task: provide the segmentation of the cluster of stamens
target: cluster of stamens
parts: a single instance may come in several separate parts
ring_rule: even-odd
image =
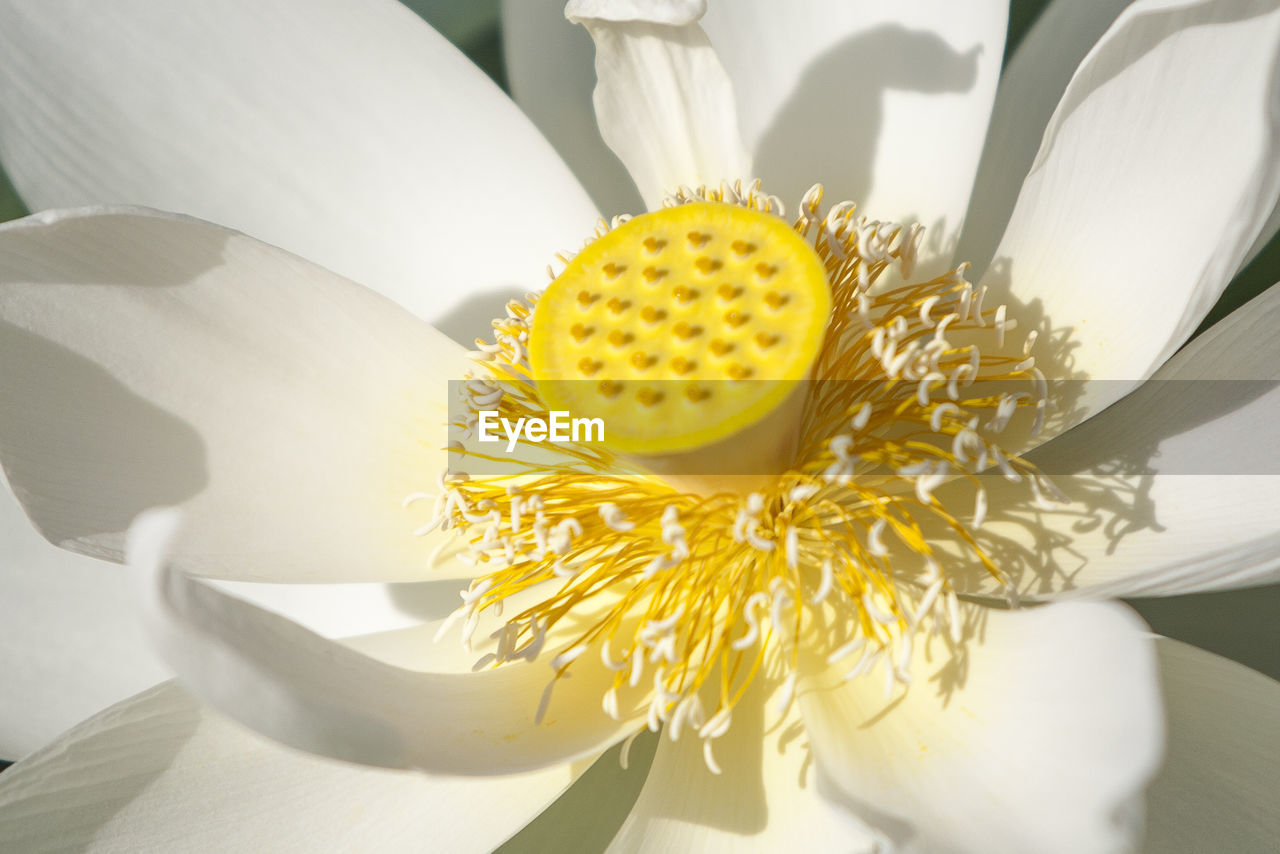
[[[887,693],[908,682],[913,639],[924,630],[958,646],[966,635],[946,559],[924,530],[941,530],[997,579],[1005,580],[974,537],[986,514],[985,492],[978,485],[976,506],[955,514],[933,495],[945,481],[995,468],[1008,480],[1026,481],[1038,497],[1055,497],[1051,485],[1032,466],[994,441],[1020,412],[1038,427],[1046,412],[1046,385],[1031,355],[1033,332],[1011,353],[1005,341],[1016,326],[1004,306],[984,307],[985,290],[966,281],[964,264],[935,279],[888,289],[876,286],[890,266],[909,282],[920,237],[919,227],[866,220],[844,202],[820,216],[821,186],[805,195],[793,227],[823,266],[831,302],[816,356],[807,360],[799,448],[793,464],[751,492],[682,490],[643,470],[643,461],[603,444],[558,447],[556,459],[532,456],[514,473],[489,476],[441,475],[434,522],[423,531],[445,528],[466,544],[460,558],[475,565],[476,577],[454,617],[469,644],[481,614],[534,587],[547,591],[536,603],[507,618],[484,665],[544,658],[559,679],[581,655],[594,654],[616,675],[601,704],[614,717],[703,738],[708,765],[716,770],[710,744],[729,728],[735,706],[755,678],[777,683],[779,706],[790,704],[796,685],[799,643],[818,624],[828,664],[845,666],[848,679],[881,669]],[[665,405],[645,398],[645,378],[659,367],[617,318],[660,328],[677,343],[706,339],[700,349],[668,355],[663,376],[704,382],[713,370],[733,380],[731,353],[788,351],[788,324],[769,325],[770,314],[805,301],[796,291],[774,287],[756,265],[772,263],[740,237],[709,232],[699,246],[689,239],[683,266],[661,264],[672,238],[640,243],[653,264],[614,271],[620,284],[571,295],[584,312],[558,347],[559,365],[607,399],[632,393],[640,408]],[[530,356],[539,300],[532,295],[494,323],[495,341],[478,343],[483,373],[465,384],[467,411],[497,410],[512,418],[545,415],[549,408]],[[666,207],[718,201],[781,218],[781,204],[752,185],[680,191]],[[592,613],[590,626],[546,649],[550,632],[570,613]],[[760,279],[749,296],[715,274],[731,264]],[[687,303],[724,316],[721,324],[679,314]],[[631,709],[618,698],[645,692],[644,705]],[[717,240],[734,259],[701,252]],[[597,239],[627,223],[621,218],[599,228]]]

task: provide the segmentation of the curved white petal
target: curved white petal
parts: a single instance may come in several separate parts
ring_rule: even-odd
[[[431,673],[469,673],[476,670],[477,661],[495,649],[496,632],[506,625],[507,618],[543,601],[554,588],[547,585],[535,585],[504,599],[504,611],[501,615],[491,608],[476,612],[469,643],[463,643],[464,624],[452,614],[462,603],[457,591],[445,598],[433,591],[415,606],[429,605],[419,612],[428,619],[415,625],[395,626],[393,621],[386,621],[384,626],[369,633],[340,638],[342,644],[380,661],[403,669]],[[283,610],[273,608],[276,612],[312,628]],[[241,590],[248,585],[239,585],[232,592],[242,598]],[[408,603],[400,603],[407,610]]]
[[[1188,344],[1136,392],[1026,456],[1072,501],[1063,505],[1030,506],[1027,484],[1012,484],[997,476],[983,477],[990,510],[980,541],[1025,596],[1085,595],[1093,597],[1167,595],[1262,584],[1280,580],[1280,451],[1275,440],[1280,413],[1280,344],[1273,331],[1280,327],[1280,287],[1273,287]],[[950,506],[967,506],[972,500],[972,487],[959,484],[938,494]],[[964,577],[971,593],[990,586],[990,576],[975,566]]]
[[[1280,142],[1274,126],[1277,113],[1276,67],[1280,49],[1280,10],[1270,3],[1141,0],[1130,6],[1078,69],[1055,112],[984,283],[994,288],[996,301],[1011,293],[1020,323],[1051,328],[1036,351],[1039,366],[1048,376],[1109,380],[1089,388],[1076,419],[1113,401],[1159,366],[1195,328],[1246,256],[1267,221],[1280,191]]]
[[[511,774],[593,756],[618,739],[629,725],[606,717],[599,704],[614,675],[593,655],[576,662],[570,677],[555,681],[545,659],[467,674],[420,672],[391,665],[315,634],[294,623],[167,567],[165,554],[176,533],[177,510],[149,511],[130,530],[130,561],[137,572],[143,620],[159,653],[185,686],[202,699],[255,730],[290,745],[323,755],[373,765],[467,775]],[[634,716],[634,697],[621,699],[626,718]],[[560,653],[552,638],[548,648]]]
[[[0,478],[0,674],[4,687],[0,694],[0,758],[14,760],[42,746],[64,730],[98,710],[166,678],[168,674],[149,649],[132,613],[126,570],[62,551],[45,542],[32,528]]]
[[[968,201],[996,85],[1006,29],[1006,5],[994,2],[966,6],[962,13],[948,3],[878,4],[856,0],[835,4],[812,0],[779,4],[758,0],[711,3],[702,24],[732,82],[742,134],[753,161],[750,173],[763,180],[765,189],[793,206],[814,182],[824,182],[830,200],[855,199],[871,217],[921,220],[930,227],[927,249],[940,256],[951,249]],[[566,159],[606,212],[634,212],[636,208],[624,171],[602,143],[591,116],[591,44],[582,34],[564,26],[559,0],[506,0],[503,11],[505,49],[515,98]]]
[[[1007,3],[990,0],[960,5],[942,0],[907,3],[879,3],[872,0],[801,0],[780,4],[764,0],[736,0],[711,4],[703,24],[734,84],[743,136],[765,188],[793,206],[812,183],[823,182],[829,201],[854,200],[871,219],[918,220],[928,228],[922,260],[930,268],[929,257],[945,263],[953,249],[968,202],[997,85],[1007,26]]]
[[[336,639],[361,637],[376,633],[415,631],[444,618],[459,606],[460,592],[468,587],[467,580],[455,579],[409,583],[265,583],[221,580],[214,583],[222,590],[286,617],[327,638]]]
[[[578,21],[589,19],[611,22],[644,22],[675,26],[682,26],[696,21],[705,14],[707,6],[706,0],[568,0],[563,12],[569,20]]]
[[[1084,3],[1067,0],[1054,0],[1043,9],[1002,71],[986,139],[956,258],[971,262],[979,273],[984,270],[1006,227],[1020,189],[1039,148],[1047,124],[1070,79],[1084,57],[1133,0],[1094,0]],[[1246,263],[1256,255],[1280,227],[1280,206],[1276,207],[1246,256]]]
[[[665,195],[683,186],[712,185],[750,177],[751,162],[739,133],[733,87],[715,51],[696,19],[685,22],[682,15],[599,17],[602,8],[593,3],[570,3],[565,14],[587,28],[595,44],[596,86],[592,97],[601,137],[624,163],[649,210],[657,209]]]
[[[445,778],[409,771],[368,768],[314,756],[281,747],[211,711],[170,682],[97,714],[0,776],[0,835],[11,848],[27,852],[82,851],[245,851],[312,852],[366,850],[419,853],[426,845],[436,850],[485,852],[502,842],[553,800],[581,771],[564,765],[518,775],[480,779]]]
[[[596,124],[591,96],[595,85],[593,40],[583,27],[569,22],[564,16],[565,0],[502,0],[502,26],[504,57],[512,96],[565,161],[605,216],[640,213],[645,205],[626,169],[605,143]]]
[[[942,638],[918,639],[910,667],[912,685],[886,702],[880,678],[841,679],[848,665],[828,666],[823,659],[810,660],[798,697],[817,765],[850,809],[909,850],[993,854],[1031,851],[1070,854],[1120,850],[1138,829],[1132,813],[1142,787],[1156,769],[1160,756],[1161,724],[1153,642],[1132,612],[1118,605],[1070,602],[1017,613],[965,606],[968,637],[962,658],[953,658]]]
[[[1081,61],[1132,0],[1055,0],[1045,6],[1002,71],[988,130],[956,259],[972,262],[979,273],[984,269],[1003,233],[1020,190],[1038,150],[1049,119]]]
[[[51,541],[91,555],[119,559],[123,532],[137,512],[154,505],[184,503],[193,519],[179,548],[182,567],[212,576],[271,581],[429,580],[449,573],[431,567],[432,543],[411,534],[432,516],[430,500],[402,507],[409,493],[432,488],[445,460],[441,451],[447,382],[467,370],[462,349],[388,300],[287,253],[222,228],[147,211],[119,210],[40,215],[0,227],[0,454],[8,477],[28,513]]]
[[[670,727],[663,731],[643,790],[609,850],[617,852],[740,852],[817,851],[872,852],[882,850],[875,834],[842,807],[827,799],[821,791],[797,705],[792,704],[784,718],[776,714],[780,693],[766,688],[759,677],[735,708],[731,727],[723,737],[711,741],[713,756],[722,773],[713,775],[705,762],[703,742],[694,731],[685,730],[677,741],[670,738]]]
[[[1280,812],[1275,807],[1275,794],[1280,784],[1280,683],[1236,663],[1177,641],[1162,639],[1157,644],[1168,729],[1168,744],[1165,764],[1149,789],[1146,850],[1150,854],[1191,854],[1204,851],[1261,852],[1271,851],[1280,835]]]
[[[593,206],[549,146],[495,85],[415,15],[392,0],[291,0],[266,4],[247,1],[186,5],[132,0],[106,7],[6,0],[0,7],[0,146],[14,184],[32,209],[121,202],[178,211],[245,231],[375,288],[464,340],[484,332],[502,297],[544,281],[544,268],[557,251],[577,247],[596,219]]]

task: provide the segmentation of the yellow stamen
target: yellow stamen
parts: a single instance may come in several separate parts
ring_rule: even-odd
[[[818,216],[821,188],[810,191],[793,226],[785,225],[771,197],[740,187],[678,195],[674,207],[601,232],[535,304],[512,303],[484,351],[489,375],[472,392],[510,419],[599,404],[634,428],[629,449],[653,453],[730,435],[763,412],[764,398],[730,397],[753,374],[802,383],[801,439],[785,470],[746,495],[727,491],[698,494],[637,472],[600,445],[562,447],[565,462],[526,462],[521,474],[445,480],[439,523],[465,540],[478,576],[458,615],[467,620],[534,587],[547,591],[537,604],[509,617],[492,663],[535,657],[549,629],[570,615],[592,615],[571,643],[547,652],[558,679],[587,650],[618,672],[602,703],[608,714],[630,719],[637,710],[619,707],[625,689],[652,685],[647,724],[687,730],[708,741],[724,733],[747,686],[762,674],[793,694],[798,637],[828,643],[819,653],[854,677],[882,667],[888,689],[905,682],[913,635],[921,625],[944,629],[959,643],[962,630],[947,561],[976,561],[995,577],[1002,577],[975,535],[986,513],[985,492],[972,510],[945,507],[933,493],[946,477],[970,477],[994,465],[1007,477],[1044,485],[1035,467],[997,447],[995,437],[1020,410],[1044,416],[1044,383],[1030,354],[1035,332],[1013,353],[1003,350],[1005,332],[1015,328],[1003,307],[982,308],[983,291],[964,280],[965,265],[931,280],[878,291],[872,287],[891,264],[909,277],[918,230],[854,217],[850,203]],[[946,550],[926,538],[925,523],[950,533]],[[1031,390],[1023,396],[1001,391],[1012,382]],[[811,277],[811,260],[820,266],[821,286]],[[728,411],[709,431],[703,420]]]

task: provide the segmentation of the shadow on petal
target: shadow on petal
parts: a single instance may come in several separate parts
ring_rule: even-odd
[[[771,192],[786,198],[798,197],[817,179],[823,181],[830,199],[866,200],[871,192],[886,91],[899,90],[929,94],[965,92],[972,88],[977,80],[980,46],[958,53],[934,33],[910,30],[896,25],[883,25],[851,37],[811,62],[754,151],[756,172]],[[818,115],[823,116],[822,126],[833,129],[818,136],[809,130]],[[814,164],[839,167],[833,174],[813,175]]]
[[[209,480],[204,442],[191,425],[134,393],[97,364],[52,341],[5,322],[0,322],[0,400],[26,400],[27,406],[0,406],[0,444],[6,473],[16,486],[29,515],[49,541],[96,556],[117,555],[122,537],[134,517],[150,506],[180,504],[204,489]],[[32,445],[35,436],[42,449],[38,454],[23,453]],[[129,485],[125,488],[103,491],[101,484]],[[39,394],[19,392],[23,389],[39,389]]]

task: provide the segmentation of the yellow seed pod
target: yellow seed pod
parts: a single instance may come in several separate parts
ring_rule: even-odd
[[[832,302],[824,266],[809,243],[777,216],[719,202],[698,202],[640,215],[593,242],[574,258],[538,300],[529,340],[530,363],[540,396],[549,410],[567,410],[574,417],[602,418],[608,444],[628,454],[651,455],[687,451],[728,437],[757,422],[785,400],[796,383],[806,378],[821,346]]]

